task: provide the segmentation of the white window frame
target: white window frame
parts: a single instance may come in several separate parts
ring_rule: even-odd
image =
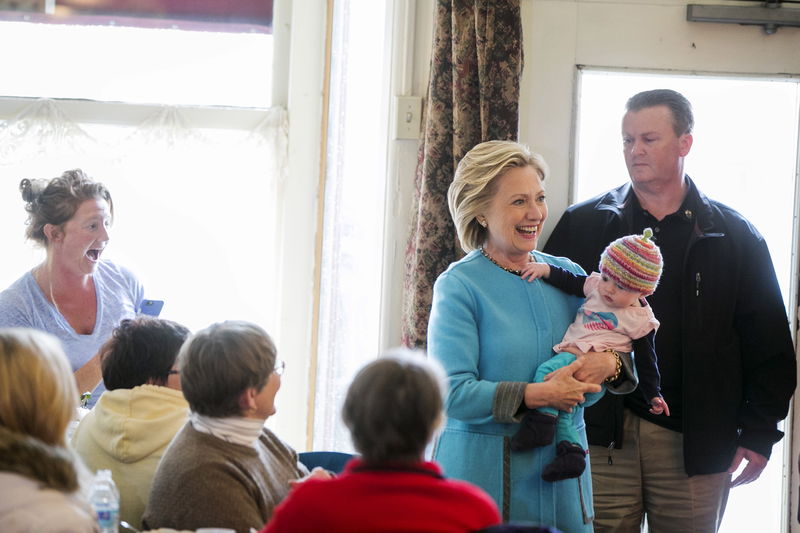
[[[270,420],[278,435],[298,451],[310,449],[311,430],[309,423],[313,369],[313,325],[316,320],[315,306],[319,237],[321,174],[323,103],[326,82],[327,16],[331,0],[275,0],[273,22],[274,55],[273,64],[273,105],[286,107],[289,119],[288,173],[282,216],[284,231],[279,249],[282,259],[279,269],[282,289],[273,303],[281,308],[278,336],[282,341],[278,349],[283,359],[293,361],[282,377],[282,388],[277,398],[278,412]]]

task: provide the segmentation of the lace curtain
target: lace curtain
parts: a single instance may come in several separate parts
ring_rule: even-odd
[[[71,168],[82,168],[95,179],[107,185],[114,199],[115,215],[110,244],[103,256],[129,268],[143,281],[146,298],[166,300],[162,316],[182,323],[194,330],[225,319],[245,319],[259,323],[269,331],[277,331],[279,268],[278,236],[282,230],[279,209],[286,177],[287,119],[283,109],[229,111],[210,108],[154,107],[81,101],[0,99],[0,238],[4,259],[0,267],[0,287],[5,287],[39,262],[44,254],[24,239],[25,208],[17,187],[22,178],[52,178]]]

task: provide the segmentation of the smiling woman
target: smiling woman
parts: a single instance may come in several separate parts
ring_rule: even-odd
[[[506,171],[504,175],[498,177],[493,196],[483,215],[477,217],[479,224],[487,230],[487,238],[482,247],[483,253],[493,262],[505,269],[521,270],[531,261],[530,252],[535,248],[540,230],[546,219],[548,213],[543,184],[544,171],[540,171],[532,166],[520,166]]]
[[[615,375],[614,356],[601,353],[588,364],[578,363],[544,383],[528,383],[538,367],[552,356],[552,338],[561,338],[577,312],[580,301],[543,284],[524,281],[517,271],[532,260],[555,265],[578,274],[581,268],[568,260],[536,251],[537,241],[547,215],[543,184],[547,174],[543,159],[521,144],[507,141],[488,141],[475,146],[461,159],[448,192],[449,207],[465,257],[449,266],[435,282],[428,334],[428,354],[441,363],[449,378],[449,391],[445,406],[448,421],[435,446],[434,459],[442,465],[445,476],[475,483],[493,497],[502,511],[504,520],[546,523],[571,532],[591,532],[591,483],[587,469],[576,479],[564,479],[556,489],[542,477],[545,460],[556,456],[556,443],[511,454],[509,440],[520,427],[519,413],[522,406],[533,409],[546,406],[574,412],[573,425],[582,447],[586,447],[581,404],[587,394],[601,390],[596,383]]]
[[[0,327],[28,327],[48,332],[60,339],[68,356],[80,390],[94,391],[89,405],[94,404],[103,391],[97,355],[98,350],[121,320],[135,316],[143,299],[143,288],[136,278],[127,270],[107,260],[101,260],[102,253],[110,239],[108,231],[113,217],[113,203],[109,191],[101,184],[92,180],[80,170],[70,170],[51,180],[22,180],[20,188],[29,216],[26,236],[44,248],[46,252],[45,260],[24,275],[0,294]]]

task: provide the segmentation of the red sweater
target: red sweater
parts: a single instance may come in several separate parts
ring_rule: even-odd
[[[341,476],[331,480],[309,480],[296,486],[274,512],[271,519],[261,533],[302,532],[350,533],[369,532],[469,532],[500,523],[501,519],[494,501],[481,489],[469,483],[444,478],[438,465],[429,461],[410,465],[397,465],[367,466],[357,458],[349,462]]]

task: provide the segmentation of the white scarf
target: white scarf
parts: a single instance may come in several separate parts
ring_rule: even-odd
[[[191,411],[189,418],[194,429],[203,433],[209,434],[224,441],[247,446],[255,447],[257,441],[261,433],[264,426],[264,420],[240,417],[224,417],[220,418],[201,415]]]

